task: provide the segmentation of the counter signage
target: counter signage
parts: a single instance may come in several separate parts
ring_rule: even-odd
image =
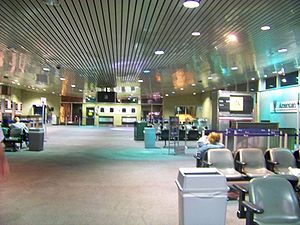
[[[297,101],[274,101],[270,103],[270,112],[275,113],[280,113],[293,112],[297,112]]]

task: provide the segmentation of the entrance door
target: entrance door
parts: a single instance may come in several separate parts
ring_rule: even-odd
[[[95,111],[94,107],[87,107],[86,110],[86,125],[93,125],[95,124],[94,119],[95,121],[94,113],[95,115]]]

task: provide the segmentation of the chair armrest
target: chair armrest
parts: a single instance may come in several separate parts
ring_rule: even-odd
[[[247,163],[237,160],[236,160],[236,163],[240,165],[241,166],[247,165],[245,164]]]
[[[248,193],[248,185],[237,184],[233,184],[233,187],[239,191],[240,191],[246,194]]]
[[[194,155],[194,158],[198,160],[202,159],[197,155]]]
[[[213,165],[214,164],[207,161],[203,160],[202,162],[205,167],[209,167]]]
[[[265,211],[263,209],[256,205],[248,201],[243,201],[243,203],[242,203],[245,208],[246,206],[247,212],[248,210],[253,213],[261,214]]]
[[[274,165],[278,165],[280,163],[276,161],[267,160],[267,164],[268,163],[274,166]]]

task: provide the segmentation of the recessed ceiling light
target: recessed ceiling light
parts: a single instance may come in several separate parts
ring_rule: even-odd
[[[166,97],[170,95],[169,94],[165,94]]]
[[[269,75],[264,75],[264,78],[267,78],[268,76]]]
[[[252,88],[249,90],[254,91],[254,89]]]
[[[53,90],[52,94],[56,94],[55,93]]]
[[[200,4],[200,0],[185,0],[183,4],[185,7],[190,8],[195,8],[199,6]]]
[[[253,77],[250,79],[253,81],[256,79]]]
[[[139,83],[143,83],[143,80],[141,79],[138,80]]]
[[[164,54],[164,51],[160,50],[159,50],[155,51],[156,56],[157,55],[161,55]]]
[[[192,86],[196,86],[196,84],[194,83],[192,84],[190,85]]]
[[[194,91],[193,95],[197,95],[196,94]]]
[[[172,90],[172,94],[175,94],[174,90],[173,92]]]
[[[232,66],[231,69],[233,71],[238,70],[238,67],[236,66]]]
[[[150,73],[150,70],[144,70],[143,73],[146,73],[144,74]]]
[[[72,84],[71,87],[74,88],[77,86],[74,84]]]
[[[192,36],[200,36],[201,35],[200,32],[194,32],[193,31]]]
[[[185,90],[183,89],[185,88],[180,88],[181,91]]]
[[[79,92],[82,92],[84,90],[80,89],[79,88]]]
[[[278,49],[279,54],[280,53],[283,53],[289,51],[285,48],[280,48],[282,49]]]
[[[233,42],[237,42],[238,40],[236,35],[234,34],[228,34],[226,37],[226,42],[228,43]]]
[[[203,93],[206,91],[202,90],[202,94]]]
[[[66,79],[64,77],[60,77],[60,80],[64,81]]]
[[[272,28],[270,26],[266,25],[267,26],[263,26],[262,25],[261,30],[266,31],[266,30],[270,30]]]
[[[59,0],[44,0],[44,2],[45,4],[53,6],[54,5],[59,5]]]

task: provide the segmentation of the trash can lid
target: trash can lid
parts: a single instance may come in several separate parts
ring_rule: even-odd
[[[179,171],[177,179],[177,183],[183,191],[213,191],[211,190],[218,191],[216,190],[223,191],[227,191],[227,187],[226,178],[222,173],[215,168],[180,168]]]

